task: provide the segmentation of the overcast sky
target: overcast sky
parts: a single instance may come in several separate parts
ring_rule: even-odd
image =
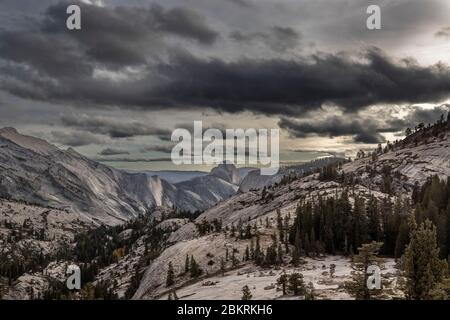
[[[0,126],[13,126],[22,132],[44,138],[61,147],[73,147],[80,152],[100,160],[118,160],[128,168],[161,168],[161,162],[169,158],[171,130],[192,125],[193,120],[203,120],[205,127],[226,128],[280,128],[282,156],[287,161],[313,150],[352,155],[358,150],[401,137],[406,127],[422,122],[432,122],[448,110],[447,103],[450,96],[450,2],[446,0],[391,0],[377,1],[355,0],[171,0],[157,1],[137,0],[69,1],[81,6],[82,31],[68,31],[66,26],[68,2],[56,0],[0,0]],[[381,30],[368,30],[366,9],[371,3],[381,6]],[[145,166],[135,160],[146,160]]]

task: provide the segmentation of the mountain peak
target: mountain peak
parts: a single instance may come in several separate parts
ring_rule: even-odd
[[[16,129],[12,127],[3,127],[5,128],[0,128],[0,135],[11,133],[18,134],[18,133],[17,129]]]
[[[239,184],[241,180],[241,178],[239,172],[234,164],[231,164],[224,163],[220,164],[211,170],[211,175],[215,176],[233,184]]]
[[[56,147],[50,144],[46,141],[42,139],[37,138],[19,133],[15,128],[11,127],[6,127],[1,129],[0,130],[0,136],[22,147],[44,155],[50,154],[58,150]]]

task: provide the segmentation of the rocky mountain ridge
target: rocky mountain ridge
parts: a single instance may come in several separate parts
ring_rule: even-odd
[[[154,176],[150,176],[144,173],[136,173],[121,171],[94,161],[78,153],[73,149],[61,150],[43,140],[21,134],[12,128],[0,129],[0,197],[31,203],[84,214],[95,222],[113,225],[126,221],[142,213],[149,212],[159,206],[174,207],[187,211],[202,211],[214,205],[218,202],[236,193],[238,187],[235,183],[239,178],[235,173],[229,180],[224,169],[223,175],[212,174],[173,184]]]

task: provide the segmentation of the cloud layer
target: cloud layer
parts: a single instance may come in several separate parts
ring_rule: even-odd
[[[12,0],[4,0],[0,6],[0,113],[7,121],[28,123],[30,119],[36,118],[35,126],[48,126],[46,134],[55,143],[77,147],[102,144],[94,153],[105,157],[130,151],[115,147],[124,139],[143,139],[134,151],[167,153],[172,127],[177,125],[166,120],[178,112],[190,113],[189,119],[201,120],[206,113],[216,115],[214,120],[231,129],[235,124],[218,118],[225,113],[244,115],[250,126],[257,126],[259,117],[269,118],[293,138],[324,138],[351,137],[354,143],[375,144],[386,140],[385,134],[399,132],[420,122],[431,122],[448,108],[440,105],[450,98],[450,66],[443,61],[441,47],[450,36],[446,0],[431,0],[426,3],[416,0],[382,2],[383,28],[379,33],[369,32],[365,26],[365,10],[370,1],[325,0],[267,1],[241,0],[213,1],[208,0],[124,1],[61,1],[55,0],[27,1],[25,7]],[[78,3],[82,10],[82,31],[66,30],[66,8],[69,3]],[[48,116],[18,115],[9,110],[27,110],[14,106],[10,97],[29,105],[37,105]],[[141,147],[146,136],[156,137],[160,140],[156,146]],[[402,116],[393,116],[389,110],[392,106],[404,108]],[[372,116],[367,113],[374,106],[383,107],[378,114]],[[138,115],[147,115],[149,110],[154,117],[150,123]],[[431,109],[417,108],[422,103],[438,105]],[[421,57],[428,57],[432,62],[423,63]]]

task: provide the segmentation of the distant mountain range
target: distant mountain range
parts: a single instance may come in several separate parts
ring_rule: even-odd
[[[222,165],[214,169],[212,173],[195,176],[188,180],[172,183],[158,176],[145,173],[135,173],[118,170],[89,159],[72,149],[62,150],[41,139],[20,134],[13,128],[2,128],[0,132],[0,197],[23,201],[28,203],[82,213],[91,219],[100,223],[115,224],[122,222],[160,206],[173,207],[188,211],[202,211],[229,197],[237,192],[241,177],[234,166]]]
[[[201,171],[195,171],[163,170],[160,171],[146,171],[144,172],[150,176],[157,176],[164,180],[165,180],[173,184],[190,180],[194,178],[205,176],[209,174],[209,172]],[[251,171],[258,170],[255,168],[245,167],[243,168],[237,168],[239,175],[242,179]]]
[[[73,149],[62,150],[44,140],[21,134],[14,128],[2,128],[0,132],[0,197],[83,214],[95,222],[112,225],[125,221],[142,213],[149,212],[157,207],[171,207],[190,212],[203,211],[211,207],[237,193],[268,186],[278,182],[289,171],[283,168],[278,175],[268,177],[259,175],[259,170],[254,168],[237,168],[231,164],[222,164],[214,168],[210,173],[200,172],[177,172],[173,171],[157,172],[129,172],[116,169],[90,159],[80,154]],[[300,166],[294,169],[302,172],[337,160],[329,159],[319,163]]]

